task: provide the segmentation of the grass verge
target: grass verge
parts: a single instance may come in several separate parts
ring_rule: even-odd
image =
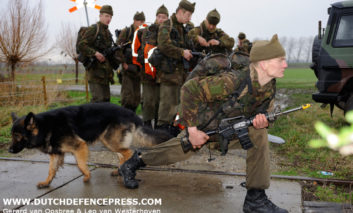
[[[313,126],[315,122],[319,120],[333,128],[339,128],[347,124],[344,118],[342,110],[336,108],[333,113],[332,117],[330,116],[329,107],[322,109],[318,103],[314,103],[312,107],[304,111],[300,111],[284,116],[278,118],[274,124],[269,130],[269,133],[286,139],[286,143],[281,145],[271,144],[271,148],[275,151],[276,155],[283,157],[284,160],[279,163],[282,168],[282,170],[276,174],[286,175],[303,176],[322,178],[329,178],[353,180],[353,156],[344,157],[337,152],[327,148],[315,149],[309,147],[307,142],[314,138],[320,138]],[[321,185],[317,183],[306,182],[302,183],[303,189],[303,200],[315,200],[331,202],[344,202],[353,203],[353,196],[351,186],[337,185],[332,184],[328,185]],[[300,88],[298,89],[282,89],[281,91],[288,95],[290,100],[287,108],[291,108],[299,106],[303,104],[312,102],[311,97],[312,90],[307,90]],[[333,176],[327,176],[320,174],[321,171],[333,172]]]

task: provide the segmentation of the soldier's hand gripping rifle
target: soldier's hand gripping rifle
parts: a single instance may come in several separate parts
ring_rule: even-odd
[[[132,42],[126,42],[126,43],[119,45],[118,45],[115,43],[113,43],[113,46],[109,48],[105,49],[101,52],[104,57],[111,62],[111,64],[113,67],[113,69],[117,69],[119,65],[119,63],[116,63],[114,57],[115,52],[119,50],[124,48],[126,46],[130,44]],[[94,56],[92,57],[91,57],[82,64],[87,68],[85,69],[89,69],[94,63],[98,62],[98,59]]]
[[[192,39],[191,40],[187,34],[185,39],[186,43],[186,49],[190,49],[193,57],[189,61],[182,57],[184,69],[187,72],[191,71],[198,63],[201,59],[203,59],[207,55],[205,50],[204,50],[201,52],[196,51],[194,43]],[[186,28],[187,32],[191,30],[191,28]]]
[[[207,131],[206,134],[210,136],[212,135],[219,134],[221,137],[220,145],[222,154],[223,155],[227,154],[228,146],[229,142],[235,134],[237,136],[241,145],[244,150],[247,150],[253,147],[253,144],[250,139],[248,133],[248,127],[253,125],[253,121],[255,117],[247,118],[244,116],[240,116],[236,117],[222,119],[220,124],[218,128],[214,130]],[[282,112],[277,112],[265,113],[267,120],[271,122],[276,120],[277,117],[300,110],[304,110],[310,107],[310,103],[299,107]],[[182,138],[181,143],[184,152],[187,152],[192,149],[192,145],[186,136],[185,138]]]
[[[195,65],[196,67],[196,65],[202,58],[206,57],[206,52],[204,51],[201,52],[191,51],[191,54],[194,55],[192,56],[197,58],[196,62],[194,61],[192,62],[196,63]],[[190,69],[190,61],[186,60],[183,56],[183,60],[184,70],[188,71],[192,71]],[[194,60],[192,59],[194,58],[190,59],[190,60]]]

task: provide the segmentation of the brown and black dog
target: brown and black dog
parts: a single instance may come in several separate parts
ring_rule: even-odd
[[[84,181],[90,180],[90,174],[87,163],[89,153],[88,144],[100,141],[110,150],[118,153],[120,165],[132,156],[133,152],[132,147],[145,147],[160,143],[173,137],[167,133],[160,131],[155,131],[147,127],[143,127],[143,122],[135,113],[129,110],[110,103],[93,103],[76,106],[70,106],[36,114],[31,112],[26,116],[18,118],[12,113],[13,121],[13,126],[11,131],[12,137],[12,143],[9,149],[10,153],[17,153],[26,148],[30,149],[36,148],[50,155],[49,174],[46,180],[37,184],[38,188],[48,187],[55,175],[59,167],[63,165],[64,158],[64,154],[68,152],[72,153],[75,157],[79,168],[84,175]]]

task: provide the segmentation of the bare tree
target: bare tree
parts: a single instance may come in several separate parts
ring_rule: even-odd
[[[302,37],[298,38],[298,39],[296,43],[296,49],[297,53],[296,58],[296,62],[298,63],[302,61],[301,59],[303,58],[302,56],[303,52],[304,44],[305,46],[306,39],[305,37]]]
[[[305,56],[305,62],[308,63],[311,61],[312,51],[313,42],[314,38],[313,36],[309,36],[311,37],[307,37],[306,40],[304,48]]]
[[[58,38],[58,45],[65,55],[70,57],[75,63],[75,69],[76,81],[75,79],[76,85],[78,82],[78,63],[79,63],[78,59],[78,55],[76,51],[76,45],[77,35],[78,30],[77,30],[72,26],[68,24],[62,24],[62,26],[60,34]]]
[[[45,25],[43,15],[42,3],[40,2],[32,8],[29,7],[28,1],[20,0],[9,0],[6,9],[1,13],[0,20],[0,61],[5,62],[10,68],[10,77],[14,82],[15,78],[16,65],[19,63],[29,63],[38,59],[48,53],[50,48],[46,48],[47,42],[46,28]]]
[[[288,39],[287,38],[285,35],[284,37],[280,37],[279,40],[282,46],[285,47],[287,44]]]
[[[287,40],[286,50],[287,58],[289,63],[293,62],[293,61],[292,57],[293,53],[296,43],[295,38],[291,37]]]

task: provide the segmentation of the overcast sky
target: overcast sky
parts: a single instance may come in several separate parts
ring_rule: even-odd
[[[226,33],[235,38],[239,32],[245,32],[250,40],[257,38],[269,38],[276,33],[281,37],[286,36],[290,37],[313,36],[317,34],[317,26],[318,20],[322,20],[325,28],[328,17],[327,8],[337,0],[231,0],[194,0],[196,3],[195,11],[192,17],[192,22],[197,26],[204,20],[208,12],[216,8],[221,15],[221,20],[217,27],[222,28]],[[109,3],[113,7],[114,15],[109,28],[113,34],[116,28],[120,29],[126,26],[130,26],[136,11],[144,11],[146,18],[146,22],[154,22],[156,9],[163,4],[168,8],[170,15],[175,12],[179,2],[178,0],[96,0],[96,4],[101,6]],[[87,25],[86,17],[84,7],[70,14],[69,9],[77,4],[69,0],[42,0],[48,30],[49,42],[54,42],[57,35],[59,34],[62,23],[69,23],[77,27]],[[88,8],[90,25],[98,21],[99,10],[92,8]],[[8,0],[2,0],[0,7],[1,10],[6,10]],[[30,4],[34,4],[40,0],[30,0]]]

